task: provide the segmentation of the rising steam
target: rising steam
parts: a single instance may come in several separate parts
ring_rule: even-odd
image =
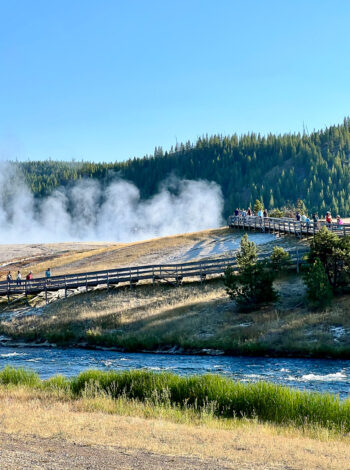
[[[147,200],[141,200],[138,188],[133,184],[118,178],[106,187],[94,180],[82,180],[69,189],[63,188],[58,189],[45,199],[37,201],[25,183],[23,178],[12,164],[2,163],[0,167],[0,243],[33,243],[75,241],[132,241],[217,227],[222,223],[223,198],[220,187],[216,183],[204,181],[177,180],[171,179],[163,184],[158,194]]]

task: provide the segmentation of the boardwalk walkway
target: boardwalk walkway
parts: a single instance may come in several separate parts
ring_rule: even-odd
[[[289,218],[277,218],[253,216],[240,217],[234,216],[230,216],[228,219],[228,227],[249,230],[254,230],[262,232],[267,232],[283,234],[291,234],[300,238],[304,236],[312,236],[320,230],[324,225],[331,231],[340,236],[350,235],[350,224],[339,225],[335,223],[329,224],[323,221],[319,221],[316,225],[312,220],[308,223]]]
[[[64,290],[67,296],[67,290],[73,290],[83,287],[87,290],[91,287],[103,287],[109,289],[109,287],[127,283],[131,286],[136,285],[139,281],[164,282],[179,285],[185,278],[203,281],[210,276],[215,276],[222,275],[230,264],[233,268],[236,266],[236,258],[227,258],[207,259],[200,261],[189,262],[177,264],[159,265],[153,265],[119,268],[118,269],[74,274],[69,274],[62,276],[53,276],[48,280],[45,278],[40,278],[29,281],[23,281],[19,286],[15,280],[10,282],[4,281],[0,281],[0,296],[27,295],[51,292],[60,290]],[[289,251],[294,265],[298,267],[301,262],[303,256],[308,250],[308,248]],[[260,260],[265,258],[269,255],[259,255]]]

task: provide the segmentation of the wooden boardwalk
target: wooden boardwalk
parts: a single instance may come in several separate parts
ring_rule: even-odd
[[[300,238],[314,235],[324,226],[339,236],[350,235],[350,224],[345,224],[339,225],[335,223],[329,224],[323,221],[319,221],[316,225],[313,221],[307,222],[296,221],[295,219],[287,218],[277,218],[253,216],[240,217],[234,216],[230,216],[228,219],[228,223],[229,227],[252,231],[266,232],[280,234],[290,234]]]
[[[0,296],[29,295],[45,292],[47,300],[47,293],[62,290],[67,294],[67,290],[73,290],[84,287],[87,290],[92,287],[99,287],[108,289],[112,286],[123,285],[128,284],[132,287],[141,281],[146,281],[154,283],[159,282],[169,283],[173,285],[179,285],[184,278],[203,281],[209,277],[222,275],[228,266],[236,267],[236,259],[233,257],[229,258],[220,258],[175,264],[161,265],[151,265],[119,268],[111,270],[90,272],[74,274],[69,274],[62,276],[52,276],[49,280],[45,278],[40,278],[29,281],[23,281],[19,284],[15,280],[10,282],[4,281],[0,281]],[[303,256],[309,250],[303,249],[289,251],[294,265],[298,268]],[[260,255],[257,257],[261,260],[269,256],[267,255]]]

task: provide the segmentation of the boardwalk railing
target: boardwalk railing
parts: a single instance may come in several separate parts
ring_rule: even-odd
[[[309,222],[297,221],[291,218],[277,218],[253,216],[248,216],[244,217],[238,216],[230,216],[228,219],[228,223],[229,227],[234,227],[242,229],[255,230],[263,232],[282,233],[292,234],[298,237],[307,236],[311,236],[318,232],[324,225],[331,231],[340,236],[350,235],[350,224],[345,224],[339,225],[336,223],[329,224],[324,221],[320,221],[316,223],[312,221]]]
[[[63,289],[66,291],[85,287],[87,291],[89,287],[104,286],[108,288],[113,285],[121,283],[130,283],[130,287],[140,281],[148,280],[153,282],[162,281],[179,284],[184,278],[194,278],[198,277],[201,281],[206,279],[209,276],[223,274],[228,266],[236,267],[236,257],[227,258],[207,259],[199,261],[189,262],[177,264],[157,265],[151,265],[121,268],[109,270],[63,275],[65,276],[53,276],[49,279],[43,278],[27,281],[23,281],[19,284],[16,280],[10,281],[0,281],[0,296],[7,296],[21,294],[36,294],[42,292],[58,291]],[[289,251],[293,262],[298,267],[302,262],[302,257],[309,249],[305,248],[296,250]],[[269,254],[261,254],[257,257],[261,260],[267,258]]]

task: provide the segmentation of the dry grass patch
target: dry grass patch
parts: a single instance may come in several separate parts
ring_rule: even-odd
[[[6,252],[6,261],[10,261],[11,257],[7,252],[13,252],[13,260],[17,262],[9,268],[13,271],[19,269],[30,270],[37,276],[43,276],[47,268],[51,267],[54,274],[59,275],[101,270],[114,269],[119,267],[140,264],[158,264],[180,249],[185,250],[193,246],[193,244],[203,240],[207,241],[229,233],[229,228],[224,228],[157,238],[142,241],[127,243],[100,242],[82,243],[84,242],[34,245],[7,245],[3,247]],[[6,277],[7,269],[0,271],[2,278]],[[35,256],[27,257],[34,252]],[[2,254],[0,246],[0,259]],[[21,258],[17,257],[20,252]]]
[[[123,287],[107,291],[95,291],[74,296],[51,304],[38,310],[33,309],[33,315],[3,319],[0,324],[0,333],[30,340],[47,340],[61,344],[85,343],[123,348],[128,351],[161,349],[166,350],[175,346],[193,351],[204,349],[219,349],[235,354],[263,354],[350,357],[350,302],[347,296],[335,299],[331,307],[321,312],[309,312],[304,296],[304,288],[301,278],[294,274],[277,280],[276,287],[281,293],[281,299],[274,305],[268,305],[257,311],[249,313],[239,313],[225,291],[222,280],[218,279],[205,283],[184,283],[181,287],[141,285],[135,288]]]
[[[305,431],[260,424],[255,421],[220,420],[207,417],[198,418],[194,424],[190,415],[180,420],[180,415],[145,405],[139,403],[122,400],[113,401],[107,398],[83,398],[75,401],[23,388],[15,389],[0,387],[1,431],[21,436],[33,435],[48,438],[54,438],[87,445],[117,446],[130,450],[140,449],[164,455],[185,456],[193,456],[205,459],[217,459],[228,468],[265,469],[290,469],[301,470],[326,469],[343,470],[349,468],[350,450],[348,437],[337,437],[324,430]]]

